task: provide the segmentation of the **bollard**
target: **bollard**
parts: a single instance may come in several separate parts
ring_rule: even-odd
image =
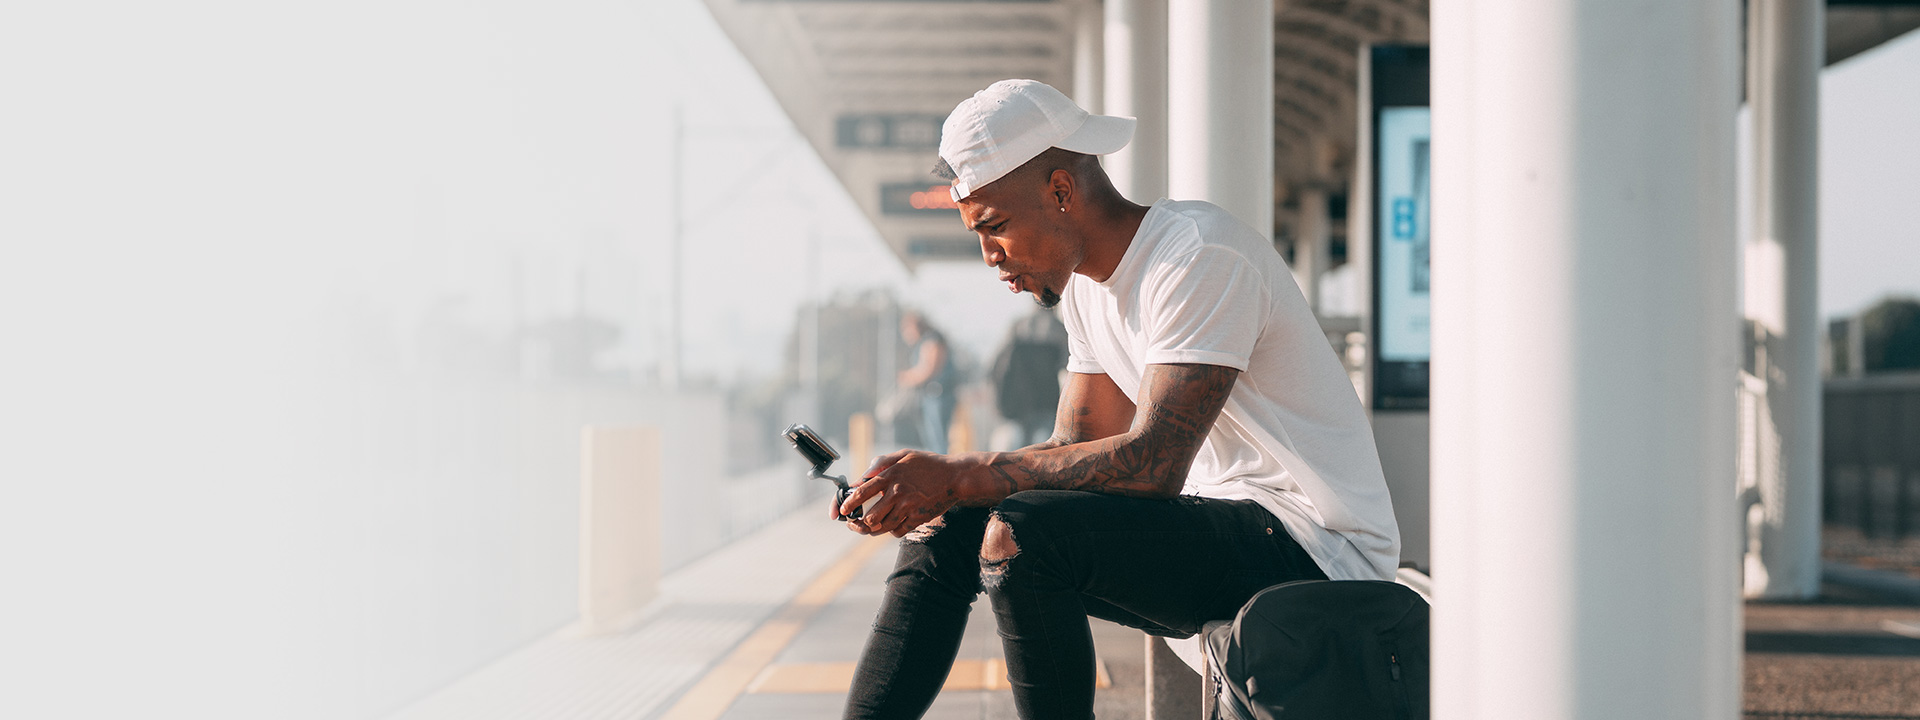
[[[849,417],[847,465],[846,469],[850,479],[857,479],[870,465],[874,457],[875,427],[873,414],[862,412],[856,412]]]
[[[621,631],[640,618],[647,604],[657,596],[661,566],[659,507],[661,438],[659,428],[649,426],[585,427],[582,434],[582,465],[579,605],[581,618],[579,628],[583,634],[600,634]]]
[[[952,415],[948,429],[948,453],[953,454],[971,452],[973,448],[973,431],[968,403],[963,400],[958,402]]]

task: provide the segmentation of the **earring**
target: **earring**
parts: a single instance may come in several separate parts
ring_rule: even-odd
[[[1063,206],[1059,208],[1061,212],[1065,212],[1068,210]]]

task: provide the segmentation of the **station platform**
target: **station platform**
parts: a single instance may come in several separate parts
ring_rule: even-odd
[[[630,629],[588,637],[569,627],[513,653],[392,716],[394,720],[515,719],[604,720],[620,719],[723,720],[839,718],[855,664],[881,600],[885,578],[892,567],[897,539],[860,537],[825,516],[824,504],[810,503],[764,528],[663,578],[661,596]],[[1016,717],[992,614],[984,595],[974,606],[958,662],[927,718],[950,720]],[[1095,619],[1093,628],[1100,662],[1096,710],[1100,718],[1135,719],[1144,716],[1144,641],[1141,632]]]
[[[394,715],[397,720],[612,720],[828,720],[839,717],[854,665],[878,608],[897,540],[855,536],[813,503],[664,578],[661,596],[630,628],[590,637],[570,628],[531,644]],[[1833,563],[1821,601],[1806,603],[1751,603],[1746,607],[1745,716],[1748,720],[1785,720],[1791,718],[1920,719],[1920,579],[1900,573]],[[949,720],[1016,717],[990,608],[984,597],[974,606],[959,661],[927,718]],[[1144,717],[1144,636],[1138,631],[1096,620],[1092,623],[1100,664],[1095,714],[1105,720],[1138,720]]]

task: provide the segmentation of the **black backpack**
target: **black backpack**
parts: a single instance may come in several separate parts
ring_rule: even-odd
[[[1206,636],[1205,651],[1214,692],[1212,716],[1226,720],[1424,720],[1429,717],[1429,605],[1411,588],[1391,582],[1306,580],[1286,583],[1261,590],[1243,606],[1233,623],[1220,626]]]
[[[1003,418],[1022,420],[1032,417],[1052,418],[1057,408],[1060,392],[1058,374],[1067,364],[1067,349],[1062,345],[1016,338],[1007,343],[995,360],[992,375],[996,391],[996,408]]]

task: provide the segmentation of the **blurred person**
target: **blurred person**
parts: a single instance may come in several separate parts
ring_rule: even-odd
[[[950,348],[944,336],[919,313],[910,311],[900,317],[900,331],[903,341],[909,345],[911,354],[910,366],[897,374],[897,391],[904,398],[903,415],[918,434],[918,442],[904,443],[936,453],[946,453],[948,423],[957,404],[957,391]]]
[[[844,711],[847,718],[912,718],[926,713],[956,658],[971,601],[984,590],[996,616],[1021,717],[1078,720],[1091,717],[1095,666],[1089,614],[1173,639],[1191,637],[1210,620],[1229,619],[1258,589],[1298,579],[1391,579],[1398,561],[1398,532],[1368,421],[1290,271],[1265,238],[1214,204],[1162,200],[1146,208],[1117,193],[1097,159],[1131,140],[1132,119],[1090,115],[1044,83],[1013,79],[996,83],[960,104],[945,122],[936,173],[951,180],[963,221],[980,239],[983,257],[1013,292],[1029,292],[1045,307],[1058,306],[1069,337],[1069,380],[1058,403],[1052,438],[1019,451],[946,455],[906,449],[877,458],[840,512],[878,498],[852,530],[905,537]]]
[[[1067,367],[1067,330],[1050,309],[1037,307],[1033,313],[1015,322],[1006,341],[996,356],[991,375],[995,388],[996,407],[1000,415],[1017,428],[1014,447],[1041,441],[1051,432],[1060,394],[1059,373]]]

